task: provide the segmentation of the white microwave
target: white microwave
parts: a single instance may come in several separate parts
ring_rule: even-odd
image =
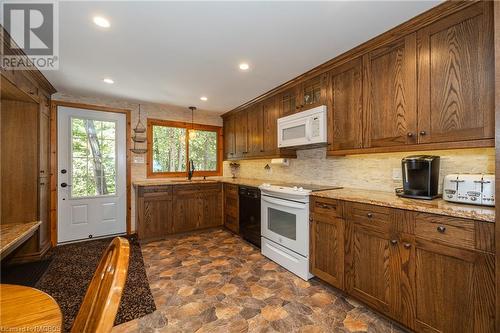
[[[323,105],[288,116],[284,117],[278,119],[278,148],[295,147],[313,145],[315,146],[327,143],[327,107]]]

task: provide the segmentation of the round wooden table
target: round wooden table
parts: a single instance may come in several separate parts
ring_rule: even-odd
[[[32,332],[60,332],[62,329],[62,313],[56,301],[49,295],[42,291],[32,288],[18,285],[0,284],[0,332],[5,331]]]

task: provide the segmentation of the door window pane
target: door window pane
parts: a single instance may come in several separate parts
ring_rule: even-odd
[[[152,154],[153,172],[181,172],[186,171],[186,129],[184,128],[161,126],[153,126],[152,133],[153,137],[152,148]]]
[[[292,240],[296,240],[296,215],[286,212],[272,208],[268,208],[268,228],[273,232],[280,235]]]
[[[189,159],[193,161],[196,171],[217,171],[217,132],[201,130],[189,130]]]
[[[114,195],[116,192],[116,149],[115,145],[116,139],[116,123],[112,121],[106,121],[78,118],[71,118],[71,197],[76,198],[89,197],[103,195]]]

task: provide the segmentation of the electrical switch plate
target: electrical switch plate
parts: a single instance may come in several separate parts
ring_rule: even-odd
[[[402,169],[400,168],[393,168],[392,171],[392,179],[395,180],[402,180]]]

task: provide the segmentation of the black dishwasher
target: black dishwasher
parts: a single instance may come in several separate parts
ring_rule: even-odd
[[[239,186],[239,228],[240,234],[244,239],[260,248],[261,246],[261,206],[260,189],[253,187]]]

